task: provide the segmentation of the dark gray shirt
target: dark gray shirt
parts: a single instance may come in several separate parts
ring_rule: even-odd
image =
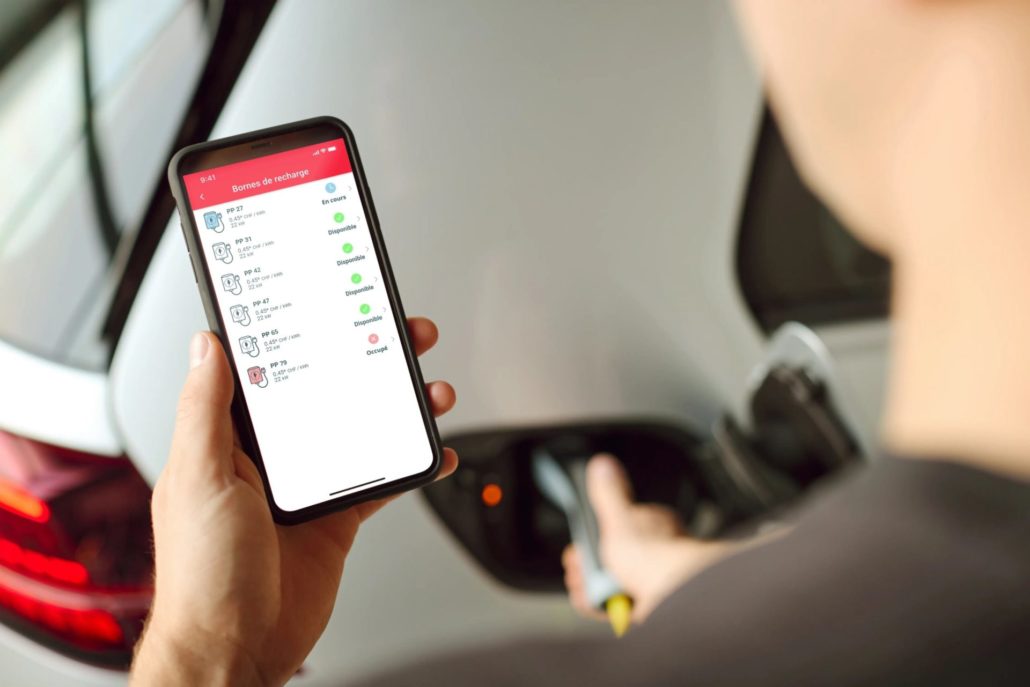
[[[623,638],[574,641],[537,639],[440,658],[380,677],[368,685],[417,687],[608,685],[835,685],[1030,685],[1030,485],[952,463],[937,461],[885,459],[814,501],[800,513],[794,530],[787,536],[735,556],[708,569],[673,594],[646,623]]]

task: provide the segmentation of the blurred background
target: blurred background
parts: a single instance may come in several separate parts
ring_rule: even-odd
[[[609,448],[626,460],[642,495],[666,501],[690,519],[714,511],[719,528],[760,519],[848,460],[864,460],[878,415],[886,360],[888,263],[857,245],[800,183],[723,2],[691,1],[237,0],[6,0],[0,4],[0,462],[0,662],[9,685],[116,685],[125,683],[125,669],[151,595],[150,486],[164,463],[189,335],[206,326],[165,180],[165,166],[175,149],[199,141],[326,113],[344,119],[356,133],[407,312],[436,319],[442,343],[422,361],[427,378],[447,378],[458,388],[459,404],[440,429],[464,460],[454,480],[401,499],[364,530],[352,556],[334,620],[295,684],[334,685],[431,653],[519,636],[605,631],[573,616],[562,595],[557,553],[569,538],[562,519],[535,491],[525,465],[534,446],[558,441],[569,455]],[[808,429],[826,415],[835,434],[814,436]],[[806,399],[790,393],[798,379],[812,386]]]

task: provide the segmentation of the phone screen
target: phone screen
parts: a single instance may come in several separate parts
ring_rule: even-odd
[[[345,140],[338,138],[185,174],[182,178],[199,236],[198,243],[247,408],[272,497],[280,510],[295,511],[428,471],[435,460],[430,437],[416,392],[417,379],[405,356],[396,315]]]

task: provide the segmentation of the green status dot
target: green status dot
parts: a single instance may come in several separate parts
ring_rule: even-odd
[[[342,247],[343,252],[348,254],[352,252],[353,250],[353,245],[350,243],[345,243]]]
[[[366,315],[370,313],[371,309],[370,305],[368,304],[362,304],[359,309],[362,314]]]
[[[344,220],[344,215],[342,212],[338,212],[334,214],[334,220],[338,223],[342,223]]]
[[[352,283],[357,284],[361,283],[362,279],[362,277],[359,273],[356,273],[352,274],[351,279]]]

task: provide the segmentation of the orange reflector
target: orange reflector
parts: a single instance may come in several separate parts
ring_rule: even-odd
[[[48,521],[50,516],[50,510],[46,503],[18,486],[0,478],[0,507],[33,521],[42,523]]]
[[[503,492],[500,486],[493,483],[489,483],[484,486],[481,493],[482,502],[488,507],[495,507],[501,503],[503,496]]]

